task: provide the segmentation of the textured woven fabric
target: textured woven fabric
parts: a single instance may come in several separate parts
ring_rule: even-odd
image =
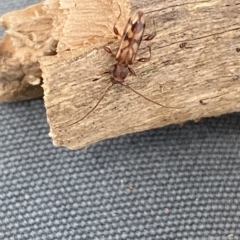
[[[45,109],[41,100],[34,100],[13,104],[1,104],[0,127],[0,166],[1,170],[0,179],[0,239],[54,239],[187,239],[240,239],[240,149],[240,114],[235,114],[203,120],[198,123],[189,123],[182,126],[172,126],[160,129],[129,135],[115,139],[103,141],[80,151],[70,151],[63,148],[54,148],[48,135],[48,127],[45,117]]]
[[[64,148],[54,148],[48,134],[49,130],[46,120],[44,105],[42,100],[33,100],[16,103],[6,104],[0,104],[0,240],[56,240],[61,239],[102,240],[139,239],[143,240],[164,239],[184,239],[211,240],[240,239],[240,113],[227,115],[217,118],[204,119],[197,123],[190,122],[180,126],[172,126],[140,133],[128,135],[94,144],[88,148],[77,151],[71,151]]]

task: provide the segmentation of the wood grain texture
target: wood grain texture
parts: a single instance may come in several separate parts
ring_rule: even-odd
[[[113,20],[117,16],[115,8],[106,12],[105,2],[100,0],[94,15],[94,9],[84,8],[85,2],[74,0],[77,5],[81,4],[83,14],[89,15],[88,24],[89,28],[88,33],[79,51],[76,49],[67,55],[65,51],[53,57],[43,57],[40,62],[44,80],[45,105],[46,105],[48,121],[50,125],[50,134],[56,146],[65,146],[71,149],[77,149],[100,140],[134,132],[160,127],[165,125],[182,123],[188,120],[197,120],[204,117],[215,116],[240,110],[240,102],[239,98],[240,88],[240,2],[234,1],[190,1],[183,4],[182,1],[162,1],[158,0],[150,1],[139,1],[133,0],[122,6],[123,13],[141,8],[147,16],[146,34],[154,31],[153,18],[158,35],[150,42],[142,42],[139,57],[148,56],[147,45],[152,44],[152,57],[150,62],[144,63],[137,63],[132,66],[136,72],[137,77],[127,77],[126,83],[146,96],[160,103],[170,106],[183,107],[182,109],[176,109],[162,108],[147,101],[119,85],[115,85],[107,94],[97,109],[82,121],[78,122],[96,103],[110,83],[110,75],[105,73],[115,61],[113,57],[103,50],[102,46],[107,44],[113,49],[117,49],[120,40],[115,38],[110,28],[103,28],[104,37],[99,40],[95,46],[92,40],[99,26],[115,24]],[[77,21],[81,19],[81,15],[73,10],[71,5],[68,12],[76,12],[71,17]],[[126,23],[129,15],[120,19],[120,30]],[[110,15],[105,19],[95,21],[95,15]],[[75,30],[81,33],[81,25]]]
[[[42,73],[40,69],[38,60],[41,56],[54,54],[56,47],[56,42],[52,36],[52,18],[43,9],[43,4],[40,3],[21,10],[10,12],[4,15],[0,19],[0,23],[6,30],[6,34],[0,42],[0,102],[16,101],[42,97],[43,93],[43,89],[41,87],[42,80],[41,75]]]

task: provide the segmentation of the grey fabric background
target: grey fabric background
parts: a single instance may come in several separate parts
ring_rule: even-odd
[[[171,126],[141,133],[133,134],[95,144],[86,149],[75,151],[53,147],[51,140],[48,136],[48,125],[46,121],[44,105],[42,100],[27,101],[0,105],[0,240],[39,240],[78,239],[91,240],[140,239],[144,240],[157,239],[197,239],[201,240],[240,239],[240,113],[231,114],[216,118],[204,119],[197,123],[190,122],[180,126]],[[11,1],[0,3],[1,14],[15,8],[19,8],[33,2],[34,1]]]

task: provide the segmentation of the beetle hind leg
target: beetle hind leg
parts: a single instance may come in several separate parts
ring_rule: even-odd
[[[118,5],[120,12],[115,23],[114,22],[113,31],[115,34],[116,35],[121,37],[121,33],[120,35],[119,31],[116,26],[117,23],[122,14],[121,8],[119,4]]]
[[[110,53],[114,58],[115,56],[115,55],[110,48],[111,47],[105,46],[103,46],[103,48],[106,52]]]
[[[146,62],[150,61],[151,57],[151,46],[148,46],[149,52],[149,57],[145,58],[141,58],[136,60],[136,61],[141,62]]]
[[[155,39],[156,34],[156,30],[154,33],[144,36],[144,40],[143,38],[144,41],[149,41],[153,39],[154,37]]]
[[[153,18],[154,32],[150,34],[149,35],[143,36],[143,40],[145,41],[149,41],[153,39],[154,37],[155,39],[156,33],[156,26],[155,21]]]

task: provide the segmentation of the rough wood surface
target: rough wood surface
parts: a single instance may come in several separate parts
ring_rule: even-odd
[[[104,73],[115,62],[114,58],[103,50],[102,46],[107,44],[113,49],[117,48],[120,41],[113,36],[112,28],[119,11],[115,1],[100,0],[78,1],[66,1],[61,0],[60,5],[66,21],[63,25],[64,29],[58,56],[42,58],[40,62],[44,80],[45,103],[50,130],[50,134],[56,146],[65,146],[72,149],[77,149],[100,140],[130,133],[177,123],[182,123],[188,120],[197,120],[203,117],[215,116],[240,110],[240,102],[239,98],[240,86],[240,2],[215,0],[211,1],[190,1],[183,3],[179,0],[161,1],[163,0],[143,1],[133,0],[129,3],[120,3],[123,15],[117,25],[121,31],[126,23],[130,12],[141,7],[148,17],[146,33],[154,31],[153,20],[155,20],[157,35],[151,42],[152,48],[152,57],[150,62],[144,63],[137,63],[132,66],[136,72],[137,77],[128,77],[125,82],[146,96],[165,105],[183,107],[182,109],[174,109],[162,108],[147,101],[119,85],[115,85],[108,93],[95,111],[82,121],[77,122],[94,106],[109,84],[109,74]],[[143,42],[138,56],[148,55],[146,47],[148,43]]]
[[[41,75],[42,73],[40,69],[38,60],[41,56],[54,54],[56,50],[56,42],[52,36],[52,17],[43,10],[43,4],[41,3],[32,6],[25,9],[11,12],[4,15],[0,18],[0,24],[6,29],[6,33],[4,37],[0,42],[0,102],[15,101],[40,97],[44,94],[41,86],[42,80]]]

